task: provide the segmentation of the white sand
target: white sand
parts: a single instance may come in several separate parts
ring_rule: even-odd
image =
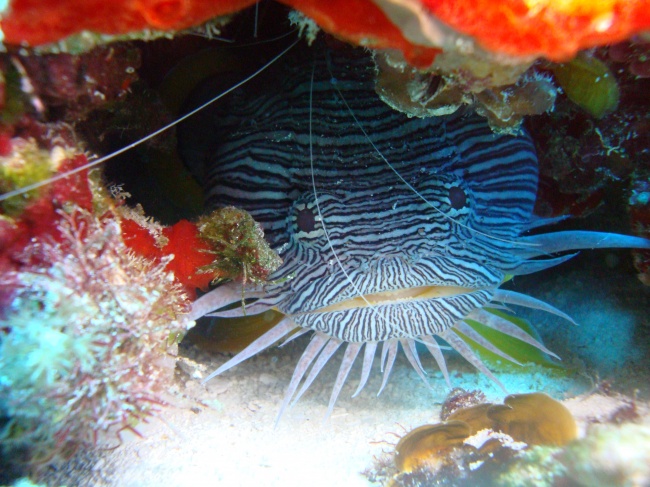
[[[357,398],[350,399],[359,379],[360,365],[356,364],[329,420],[323,423],[331,388],[341,358],[338,353],[299,403],[285,414],[277,428],[273,426],[287,385],[308,337],[302,337],[284,348],[267,351],[202,386],[199,378],[226,360],[227,356],[213,356],[189,350],[191,357],[181,361],[177,375],[177,390],[172,394],[175,406],[166,408],[155,420],[138,428],[145,438],[132,437],[116,450],[92,455],[84,461],[72,462],[60,472],[59,479],[74,479],[68,485],[108,485],[121,487],[222,485],[233,486],[287,486],[292,485],[331,486],[366,486],[371,484],[362,472],[373,465],[373,457],[391,449],[399,434],[422,424],[438,422],[440,406],[448,392],[440,372],[435,372],[431,357],[424,361],[432,388],[428,390],[403,356],[398,359],[386,390],[377,398],[381,377],[376,368],[366,388]],[[631,341],[629,328],[647,331],[646,325],[638,323],[643,313],[634,299],[628,303],[612,298],[602,304],[603,295],[616,296],[617,291],[598,279],[576,282],[575,270],[568,269],[563,277],[553,276],[546,281],[538,280],[534,294],[578,314],[577,318],[602,322],[595,330],[585,326],[562,331],[572,326],[550,316],[541,326],[553,326],[551,338],[567,333],[580,345],[572,352],[561,350],[568,363],[582,360],[581,350],[585,349],[585,363],[593,362],[594,349],[618,350],[617,368],[606,367],[605,377],[632,390],[637,385],[644,401],[648,399],[647,343],[637,336]],[[596,373],[589,367],[572,379],[552,378],[534,366],[528,373],[496,374],[512,393],[543,391],[562,399],[577,418],[583,431],[587,423],[604,419],[626,401],[626,397],[606,397],[595,392]],[[453,386],[482,390],[490,402],[501,402],[504,395],[485,377],[476,373],[463,360],[449,360]],[[611,286],[629,285],[640,298],[648,294],[628,276],[622,280],[611,279]],[[626,333],[617,335],[617,321],[621,315],[637,322],[625,324]],[[646,351],[646,362],[639,362],[638,349]],[[647,416],[648,404],[641,401],[640,410]],[[568,339],[556,345],[571,346]]]

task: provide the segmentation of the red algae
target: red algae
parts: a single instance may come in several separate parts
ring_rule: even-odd
[[[92,209],[92,195],[87,171],[83,170],[64,180],[56,181],[44,188],[36,189],[22,195],[7,199],[0,206],[0,219],[3,223],[3,236],[0,248],[0,270],[4,272],[20,268],[20,256],[27,244],[33,239],[47,239],[56,241],[60,239],[58,211],[71,204],[85,210]],[[10,141],[11,151],[9,155],[1,158],[0,187],[5,191],[10,191],[38,181],[60,171],[66,171],[83,166],[88,161],[84,155],[71,152],[59,147],[49,151],[37,147],[35,141],[15,138]]]
[[[145,217],[140,213],[127,208],[121,212],[120,224],[124,241],[127,247],[140,256],[159,262],[166,258],[173,257],[166,265],[165,269],[172,272],[176,279],[183,287],[186,294],[192,298],[196,297],[196,288],[206,290],[213,278],[213,274],[199,272],[200,269],[213,263],[214,257],[208,253],[212,248],[209,243],[200,237],[197,225],[186,220],[182,220],[173,225],[164,227]]]
[[[201,238],[196,225],[186,220],[182,220],[171,227],[162,227],[135,210],[128,209],[120,200],[114,201],[105,192],[97,188],[88,171],[85,169],[22,195],[9,198],[0,205],[0,227],[2,235],[0,242],[0,272],[19,271],[25,266],[23,253],[26,247],[35,239],[40,241],[57,242],[61,241],[60,226],[62,214],[73,208],[95,213],[104,220],[114,220],[118,222],[124,244],[137,255],[158,262],[167,259],[166,271],[171,272],[189,296],[194,296],[196,288],[206,289],[213,277],[210,273],[199,273],[198,269],[211,264],[214,260],[209,243]],[[50,151],[38,148],[35,141],[15,138],[10,141],[11,151],[9,155],[1,158],[0,187],[5,193],[81,167],[88,162],[85,155],[57,146]]]

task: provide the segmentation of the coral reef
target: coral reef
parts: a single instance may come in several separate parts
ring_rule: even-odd
[[[646,0],[627,2],[616,0],[595,7],[579,0],[556,5],[546,2],[531,4],[522,0],[502,0],[494,4],[465,2],[461,8],[452,2],[385,0],[322,3],[311,0],[284,0],[288,4],[313,19],[324,30],[346,41],[380,50],[378,57],[381,75],[378,90],[391,106],[410,114],[425,116],[450,113],[462,105],[474,105],[477,111],[487,117],[495,130],[515,131],[525,115],[540,114],[553,109],[556,93],[555,84],[534,64],[540,58],[565,62],[583,49],[624,40],[646,29],[650,23],[646,15]],[[239,11],[255,2],[248,0],[206,3],[201,1],[173,2],[148,1],[135,3],[121,2],[107,16],[103,5],[91,2],[78,9],[72,2],[44,3],[37,7],[22,0],[13,0],[1,23],[6,43],[37,45],[59,41],[74,33],[83,40],[59,42],[59,49],[78,51],[80,45],[102,42],[101,34],[123,35],[156,30],[174,33],[214,18]],[[592,68],[595,61],[554,66],[554,72],[570,97],[587,106],[600,116],[615,105],[616,84],[601,76],[602,82],[585,82],[585,73],[598,74]],[[643,72],[643,41],[619,48],[611,58],[631,64],[633,72]],[[606,97],[592,94],[610,90],[609,104],[604,102]],[[217,30],[227,23],[227,15],[217,22]],[[591,96],[591,102],[584,101],[585,96]]]
[[[97,174],[86,170],[0,202],[0,414],[9,420],[0,433],[0,445],[31,463],[45,462],[131,429],[164,403],[173,361],[173,342],[192,325],[183,313],[198,289],[207,289],[211,281],[229,279],[260,283],[279,265],[278,257],[267,248],[258,225],[244,212],[230,208],[198,220],[159,225],[142,208],[128,208],[117,185],[110,196]],[[495,130],[515,130],[526,115],[543,114],[527,123],[537,142],[543,176],[540,215],[583,214],[601,203],[606,185],[631,181],[630,216],[639,235],[649,235],[648,133],[647,84],[649,44],[641,37],[580,54],[575,61],[567,61],[580,49],[620,40],[648,28],[647,2],[525,2],[513,0],[462,7],[458,2],[419,2],[382,0],[351,2],[287,1],[315,19],[322,28],[343,39],[385,51],[375,53],[379,70],[377,90],[394,107],[419,117],[447,113],[467,104],[487,117]],[[120,2],[111,4],[94,2],[33,2],[13,0],[0,23],[10,53],[0,56],[0,193],[16,190],[84,166],[89,160],[77,135],[95,132],[93,150],[116,133],[147,134],[164,117],[137,82],[142,50],[127,43],[88,49],[127,34],[140,38],[172,33],[252,4],[251,0],[219,2]],[[541,485],[542,480],[589,485],[623,485],[629,479],[648,484],[648,427],[604,427],[567,447],[522,445],[504,435],[518,436],[504,426],[471,444],[463,440],[437,449],[433,463],[402,462],[392,485],[471,483],[479,471],[500,485]],[[272,311],[251,321],[235,321],[217,346],[220,351],[238,351],[256,335],[275,325],[283,317]],[[476,392],[450,397],[444,420],[460,421],[454,411],[485,400]],[[17,45],[62,41],[45,49],[76,53],[34,56]],[[650,256],[638,251],[634,257],[644,283],[650,283]],[[536,363],[550,362],[545,354],[533,349]],[[635,445],[624,457],[615,454],[621,445]],[[565,64],[547,64],[536,59],[542,56]],[[171,136],[158,145],[172,144]],[[617,416],[629,420],[627,410]]]
[[[229,256],[227,277],[258,282],[268,274],[275,255],[265,246],[260,250],[254,246],[263,242],[263,234],[249,215],[239,212],[227,228],[221,218],[206,216],[200,221],[209,238],[202,239],[198,225],[185,220],[164,227],[146,216],[140,208],[130,209],[124,202],[126,195],[118,187],[109,192],[103,188],[97,173],[84,169],[75,174],[3,200],[1,212],[0,262],[3,270],[0,285],[1,322],[0,353],[0,415],[3,419],[0,443],[4,453],[33,468],[71,454],[78,448],[104,444],[124,429],[133,429],[164,404],[173,374],[175,345],[194,323],[186,313],[197,288],[206,288],[214,277],[213,269],[226,268],[215,263],[215,257]],[[9,154],[1,159],[0,185],[6,193],[44,182],[71,169],[83,168],[88,158],[60,145],[49,150],[40,147],[34,139],[7,139]]]
[[[230,280],[237,280],[259,284],[265,281],[270,273],[277,269],[281,262],[278,256],[268,245],[264,239],[264,234],[260,226],[247,212],[232,207],[219,209],[208,215],[204,215],[195,223],[183,219],[170,226],[162,226],[150,218],[146,217],[141,207],[134,209],[122,206],[115,210],[122,216],[121,226],[125,244],[138,255],[157,261],[166,260],[166,267],[184,287],[187,294],[194,299],[196,288],[206,290],[211,282],[215,283]]]
[[[140,208],[126,206],[127,195],[118,184],[106,190],[99,170],[88,168],[89,159],[83,152],[75,130],[95,110],[122,99],[136,77],[133,66],[138,65],[139,53],[124,45],[97,49],[81,56],[4,57],[6,86],[0,141],[0,312],[0,414],[2,421],[0,444],[4,453],[27,467],[35,467],[72,454],[76,449],[116,443],[115,436],[125,429],[133,429],[165,403],[173,373],[175,344],[194,323],[185,313],[197,288],[206,289],[214,276],[212,269],[200,269],[214,264],[215,250],[209,239],[202,238],[197,224],[183,219],[168,227],[157,223]],[[245,271],[253,281],[261,277],[264,269],[253,260],[234,271],[227,277],[242,279]],[[201,224],[211,229],[209,236],[227,235],[207,216]],[[251,221],[248,227],[251,236],[258,227]]]
[[[615,61],[608,55],[617,45],[581,55],[563,68],[549,65],[557,79],[563,79],[563,93],[559,95],[555,110],[537,117],[530,117],[525,124],[534,139],[540,164],[540,184],[536,213],[542,216],[570,215],[579,216],[588,214],[601,204],[605,193],[614,188],[620,191],[633,180],[642,182],[650,164],[647,147],[650,142],[649,132],[648,99],[643,95],[649,87],[648,79],[640,78],[630,72],[629,68],[634,59]],[[577,103],[568,102],[571,96]],[[566,73],[560,74],[563,69],[569,69]]]
[[[125,246],[118,221],[110,218],[101,219],[78,207],[60,217],[58,242],[41,240],[27,246],[23,255],[25,266],[21,271],[2,275],[3,294],[14,296],[2,325],[3,334],[0,345],[0,409],[8,421],[2,429],[0,442],[5,450],[23,452],[28,463],[48,462],[57,455],[68,456],[77,448],[92,446],[101,438],[134,427],[165,401],[165,391],[172,376],[173,363],[166,360],[168,339],[173,342],[194,323],[183,316],[189,301],[166,268],[167,260],[155,263],[136,255]]]
[[[516,131],[526,115],[537,115],[553,109],[557,90],[551,78],[530,67],[531,63],[501,65],[486,54],[461,56],[445,52],[438,56],[425,74],[395,58],[395,54],[379,53],[374,57],[378,66],[377,92],[386,103],[398,110],[414,116],[425,117],[452,113],[465,104],[473,106],[477,112],[486,117],[495,131]]]
[[[213,263],[214,258],[207,253],[211,251],[211,247],[199,234],[197,225],[186,220],[182,220],[170,226],[165,227],[146,217],[141,209],[132,210],[125,207],[118,210],[124,217],[121,223],[122,232],[125,244],[138,255],[142,256],[157,262],[165,260],[167,270],[171,271],[177,281],[181,283],[189,297],[194,299],[196,288],[206,289],[213,278],[212,274],[200,271],[200,269]]]
[[[631,183],[630,196],[628,201],[631,224],[633,229],[638,236],[650,237],[650,175],[645,171],[638,171]],[[650,252],[646,251],[635,251],[633,254],[634,264],[639,273],[637,277],[646,285],[650,285]]]
[[[557,456],[558,461],[567,469],[567,476],[581,486],[592,486],[596,487],[633,485],[642,486],[650,484],[650,427],[646,425],[641,425],[628,423],[619,427],[609,426],[594,427],[584,439],[572,445]]]
[[[0,269],[3,273],[19,269],[24,265],[20,260],[20,255],[32,239],[52,239],[56,241],[61,237],[57,224],[59,217],[57,212],[71,204],[86,210],[92,210],[92,197],[91,182],[87,170],[82,170],[72,176],[3,200],[0,213],[0,227],[2,231],[0,250]],[[39,148],[33,139],[12,138],[7,141],[10,148],[9,155],[0,158],[0,186],[5,192],[19,190],[33,184],[37,184],[58,173],[83,167],[87,160],[85,156],[60,146],[56,146],[51,150]]]
[[[443,423],[422,426],[410,432],[401,439],[395,448],[394,467],[389,466],[385,457],[378,459],[375,470],[366,473],[375,480],[391,487],[411,487],[427,485],[452,486],[488,485],[493,486],[611,486],[646,485],[650,479],[650,470],[647,463],[650,441],[648,425],[631,423],[627,420],[621,424],[592,424],[583,438],[578,438],[575,420],[565,407],[545,394],[533,393],[506,397],[504,405],[481,404],[458,410]]]
[[[131,46],[121,44],[101,47],[77,57],[66,54],[54,55],[36,55],[24,49],[12,49],[0,55],[0,131],[5,141],[3,155],[8,155],[11,149],[9,138],[35,139],[39,146],[50,150],[57,146],[76,147],[80,145],[75,129],[85,122],[97,109],[109,107],[126,97],[132,85],[138,78],[136,70],[140,64],[140,51]]]
[[[367,0],[318,2],[314,0],[285,0],[284,2],[312,18],[325,30],[355,44],[382,49],[399,49],[413,65],[427,66],[441,49],[466,53],[478,48],[501,54],[504,58],[513,57],[525,58],[544,57],[555,60],[566,60],[582,49],[623,40],[649,27],[646,0],[623,1],[615,0],[594,4],[581,0],[570,1],[557,4],[550,2],[527,2],[523,0],[502,0],[498,2],[444,1]],[[70,0],[35,4],[26,0],[14,0],[9,2],[0,25],[7,43],[36,45],[56,41],[75,33],[86,31],[108,34],[120,34],[148,30],[177,31],[206,21],[215,17],[233,13],[253,4],[253,0],[232,0],[216,2],[151,0],[136,2],[107,3],[98,1],[85,2],[83,6]]]
[[[0,173],[0,192],[18,191],[32,184],[42,186],[3,200],[0,224],[3,230],[0,263],[3,269],[18,269],[21,265],[14,258],[32,238],[57,238],[57,211],[73,204],[99,215],[109,211],[111,218],[119,218],[124,243],[139,255],[158,262],[165,258],[168,269],[183,286],[189,296],[193,297],[197,288],[206,290],[214,276],[211,270],[197,271],[213,263],[215,256],[208,253],[212,250],[211,243],[201,237],[196,224],[176,218],[173,225],[164,226],[156,224],[141,208],[129,208],[118,184],[111,186],[112,195],[104,190],[99,172],[80,171],[73,175],[55,180],[67,171],[79,169],[90,160],[82,152],[85,144],[96,150],[109,152],[112,147],[107,142],[119,136],[121,147],[132,137],[141,138],[160,127],[160,122],[171,118],[162,105],[138,78],[137,70],[141,62],[141,50],[130,44],[121,43],[97,48],[81,55],[60,54],[33,55],[24,50],[0,56],[5,76],[1,134],[2,158]],[[173,136],[151,146],[161,154],[156,160],[172,160]],[[188,201],[186,181],[175,173],[170,182]],[[230,278],[249,270],[254,281],[264,265],[256,269],[241,267],[229,274]],[[206,217],[201,223],[207,227],[210,221]],[[54,182],[40,185],[54,176]],[[126,97],[135,86],[135,95]]]
[[[85,119],[89,112],[125,97],[131,85],[138,79],[137,70],[140,66],[140,51],[129,44],[122,43],[108,46],[101,46],[81,55],[57,54],[23,56],[15,55],[12,59],[14,63],[19,63],[23,70],[23,79],[29,80],[32,90],[32,96],[36,97],[49,112],[43,115],[48,119],[74,123],[78,123]]]
[[[443,423],[418,427],[400,439],[395,448],[395,464],[398,474],[394,479],[398,485],[411,485],[411,479],[424,475],[433,480],[448,479],[440,485],[455,485],[451,479],[470,481],[474,475],[484,475],[492,470],[491,463],[512,458],[528,445],[564,446],[577,437],[576,423],[569,411],[559,402],[542,393],[533,393],[507,396],[503,405],[484,403],[460,409],[448,415]]]
[[[205,251],[214,255],[213,262],[201,268],[200,272],[213,274],[213,281],[220,282],[225,280],[242,279],[244,283],[250,282],[256,284],[264,283],[270,274],[282,264],[281,260],[264,239],[264,233],[262,228],[252,217],[248,212],[232,207],[226,207],[215,210],[210,214],[200,218],[198,222],[199,235],[210,244],[212,249]]]
[[[518,59],[507,62],[493,53],[478,48],[460,53],[454,50],[446,50],[438,55],[430,66],[423,70],[410,66],[398,52],[376,52],[375,59],[378,68],[377,91],[385,102],[393,107],[410,115],[424,117],[451,113],[467,104],[487,118],[495,131],[516,131],[526,116],[553,112],[558,91],[597,120],[611,113],[617,108],[621,95],[621,83],[629,96],[643,60],[645,44],[634,44],[634,48],[629,48],[630,42],[611,47],[578,53],[574,59],[559,63],[530,59]],[[628,69],[627,76],[615,75],[614,70],[620,70],[621,65]],[[639,118],[637,114],[629,114],[626,123],[632,118]],[[625,108],[635,110],[634,105]],[[613,50],[615,55],[607,54]]]
[[[615,0],[594,4],[579,0],[554,4],[550,2],[526,2],[522,0],[503,0],[499,2],[439,1],[425,0],[417,2],[386,0],[343,2],[319,2],[312,0],[285,0],[288,4],[311,17],[326,30],[353,42],[380,48],[397,48],[413,59],[436,48],[444,48],[455,43],[466,47],[472,39],[489,50],[515,56],[544,56],[555,59],[567,59],[581,49],[622,40],[648,28],[647,3],[642,0],[629,1]],[[115,34],[149,29],[164,30],[177,30],[201,23],[213,17],[235,12],[254,3],[250,0],[212,2],[196,1],[165,1],[119,2],[110,6],[98,1],[86,2],[83,7],[72,1],[32,3],[25,0],[12,0],[5,12],[2,27],[6,41],[12,43],[27,42],[32,45],[55,41],[76,32],[85,31]]]
[[[54,42],[76,33],[87,31],[91,33],[119,35],[137,31],[156,30],[160,31],[179,30],[200,24],[212,18],[234,12],[253,4],[255,0],[232,0],[216,2],[171,0],[147,0],[135,2],[124,0],[114,2],[88,1],[81,4],[73,0],[34,2],[22,0],[12,0],[6,7],[0,27],[4,35],[5,42],[12,44],[26,43],[36,45]]]
[[[542,56],[555,60],[567,59],[581,49],[622,40],[637,32],[643,31],[648,26],[647,4],[643,1],[610,1],[596,4],[582,0],[555,3],[550,1],[530,2],[519,0],[502,0],[498,2],[458,2],[454,0],[424,0],[420,2],[410,2],[402,0],[375,0],[376,4],[398,25],[406,37],[422,44],[443,47],[454,42],[466,49],[468,44],[448,34],[449,27],[464,35],[463,41],[469,37],[488,50],[514,56]],[[345,12],[340,12],[339,17],[345,16]]]
[[[83,169],[74,174],[5,199],[0,204],[0,269],[4,272],[19,271],[26,266],[21,257],[26,246],[33,240],[60,242],[62,236],[60,231],[61,211],[67,212],[71,208],[80,208],[110,219],[120,219],[120,232],[126,246],[138,255],[156,262],[165,262],[166,268],[183,287],[190,297],[194,297],[196,288],[206,289],[214,277],[210,271],[199,272],[200,268],[212,264],[215,257],[208,253],[213,249],[209,242],[201,238],[196,224],[183,220],[165,228],[146,216],[141,210],[128,208],[121,199],[114,200],[108,192],[104,190],[97,173],[82,168],[88,161],[85,155],[75,153],[74,149],[56,146],[50,151],[40,148],[33,139],[14,138],[9,141],[12,150],[8,156],[0,158],[0,188],[5,192],[19,190],[31,184],[39,184],[70,170]],[[0,292],[0,302],[6,301]]]
[[[547,486],[566,485],[604,487],[644,486],[650,484],[650,468],[648,462],[650,455],[650,428],[646,425],[632,424],[628,423],[621,426],[601,425],[591,428],[585,437],[572,443],[565,448],[541,447],[533,447],[523,452],[496,477],[493,485],[510,487],[526,485]]]
[[[292,3],[315,20],[325,30],[362,45],[369,45],[377,49],[393,48],[377,55],[379,70],[378,93],[394,108],[415,116],[427,116],[451,113],[463,105],[473,105],[478,112],[487,117],[495,130],[515,131],[525,115],[541,114],[553,110],[557,90],[554,83],[535,60],[541,58],[553,61],[568,61],[582,49],[623,40],[642,30],[649,21],[643,2],[610,2],[596,6],[583,1],[565,2],[559,5],[548,2],[532,3],[515,0],[486,3],[469,2],[460,6],[457,2],[385,0],[371,2],[387,16],[411,44],[405,47],[402,42],[382,40],[377,31],[391,32],[377,21],[370,25],[348,24],[348,10],[307,1]],[[591,62],[574,61],[554,68],[555,75],[571,98],[588,107],[598,116],[612,110],[618,101],[616,84],[603,64],[601,76],[592,66],[599,61],[583,56]],[[636,72],[642,72],[643,43],[619,55],[627,61],[633,56]],[[421,51],[425,47],[440,49],[439,53],[429,52],[432,62],[427,62]],[[585,73],[595,75],[590,81]]]

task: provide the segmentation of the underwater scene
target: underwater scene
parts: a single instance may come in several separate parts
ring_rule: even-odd
[[[6,1],[0,7],[0,486],[235,486],[324,485],[394,487],[461,486],[650,487],[650,0],[266,0]]]

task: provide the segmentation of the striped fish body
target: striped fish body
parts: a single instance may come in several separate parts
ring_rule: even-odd
[[[285,263],[271,279],[282,283],[268,287],[266,299],[300,325],[348,342],[380,341],[439,333],[489,301],[506,274],[522,260],[510,249],[531,218],[537,183],[537,163],[530,138],[523,132],[515,136],[494,134],[482,118],[467,112],[431,119],[409,118],[385,105],[374,92],[374,66],[364,50],[348,48],[328,50],[323,42],[309,48],[298,48],[270,70],[183,129],[186,161],[205,186],[208,205],[213,208],[230,205],[247,209],[264,228],[267,238]],[[335,305],[360,297],[394,292],[396,301],[337,310]],[[399,290],[439,285],[447,295],[399,300]]]
[[[515,305],[540,309],[572,321],[565,313],[533,297],[498,288],[506,276],[532,273],[558,265],[576,254],[551,255],[575,249],[625,247],[650,248],[650,241],[623,235],[584,231],[569,231],[523,236],[530,229],[555,222],[532,217],[537,183],[537,161],[530,138],[523,132],[516,135],[493,134],[484,120],[467,111],[429,119],[407,118],[379,101],[373,87],[374,69],[365,52],[348,48],[328,50],[322,42],[309,49],[302,48],[216,109],[206,112],[185,129],[185,154],[199,180],[204,181],[210,207],[232,205],[246,209],[263,225],[268,239],[284,260],[268,286],[255,292],[251,312],[276,307],[287,317],[205,378],[206,382],[295,332],[296,326],[315,331],[294,370],[278,419],[293,400],[297,401],[341,345],[345,348],[328,407],[329,415],[356,358],[363,349],[361,378],[355,396],[365,386],[381,342],[382,392],[400,347],[420,377],[427,383],[415,342],[423,343],[450,386],[450,378],[438,336],[506,391],[467,342],[468,338],[508,361],[519,363],[475,329],[476,322],[554,356],[541,342],[502,316],[485,310],[485,306]],[[239,298],[241,290],[234,285],[218,287],[193,303],[192,317],[199,317]]]

